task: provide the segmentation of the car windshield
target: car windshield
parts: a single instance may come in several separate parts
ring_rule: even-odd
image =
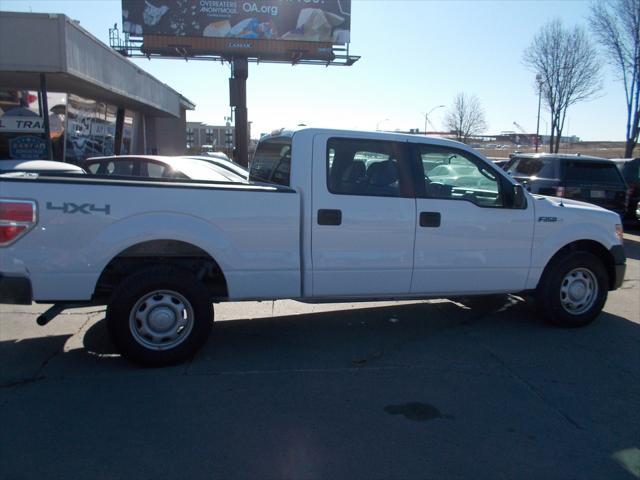
[[[247,179],[248,173],[247,169],[236,163],[230,160],[223,159],[218,157],[204,156],[200,156],[196,157],[187,157],[193,159],[200,160],[219,167],[224,168],[224,169],[242,177]]]
[[[189,159],[181,159],[179,163],[174,167],[174,170],[181,172],[191,179],[198,180],[203,180],[225,182],[235,182],[242,181],[243,179],[232,173],[205,161]]]

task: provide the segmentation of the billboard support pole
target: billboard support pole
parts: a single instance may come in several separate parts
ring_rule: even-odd
[[[234,160],[242,166],[248,166],[248,118],[246,92],[246,83],[248,76],[248,61],[247,57],[234,57],[231,62],[232,64],[232,77],[230,80],[230,100],[231,106],[235,107],[235,139]]]

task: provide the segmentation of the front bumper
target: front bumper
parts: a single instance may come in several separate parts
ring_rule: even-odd
[[[614,290],[620,288],[623,282],[626,269],[626,256],[623,245],[614,245],[610,250],[611,253],[614,260],[614,279],[613,283],[610,287],[610,290]]]
[[[23,304],[28,305],[32,303],[32,286],[30,281],[28,278],[20,276],[13,276],[0,273],[0,304]]]

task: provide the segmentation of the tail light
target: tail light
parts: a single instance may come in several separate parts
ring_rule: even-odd
[[[25,234],[37,224],[37,207],[35,202],[26,200],[20,200],[0,199],[0,246],[6,246],[14,242]]]
[[[556,187],[556,196],[559,197],[564,197],[565,195],[565,187],[563,186],[560,186]]]
[[[625,205],[625,206],[629,206],[632,199],[635,193],[635,187],[633,186],[629,186],[626,192]]]

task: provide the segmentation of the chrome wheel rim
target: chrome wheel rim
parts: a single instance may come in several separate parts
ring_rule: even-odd
[[[586,268],[581,267],[571,270],[563,279],[561,283],[560,294],[560,298],[561,304],[565,311],[573,315],[579,315],[584,313],[592,307],[596,300],[598,293],[598,282],[593,272]]]
[[[183,296],[175,291],[165,290],[156,290],[145,295],[138,300],[130,312],[129,324],[132,335],[137,342],[146,348],[154,350],[166,350],[174,348],[186,340],[192,330],[194,321],[194,312],[190,302]]]

